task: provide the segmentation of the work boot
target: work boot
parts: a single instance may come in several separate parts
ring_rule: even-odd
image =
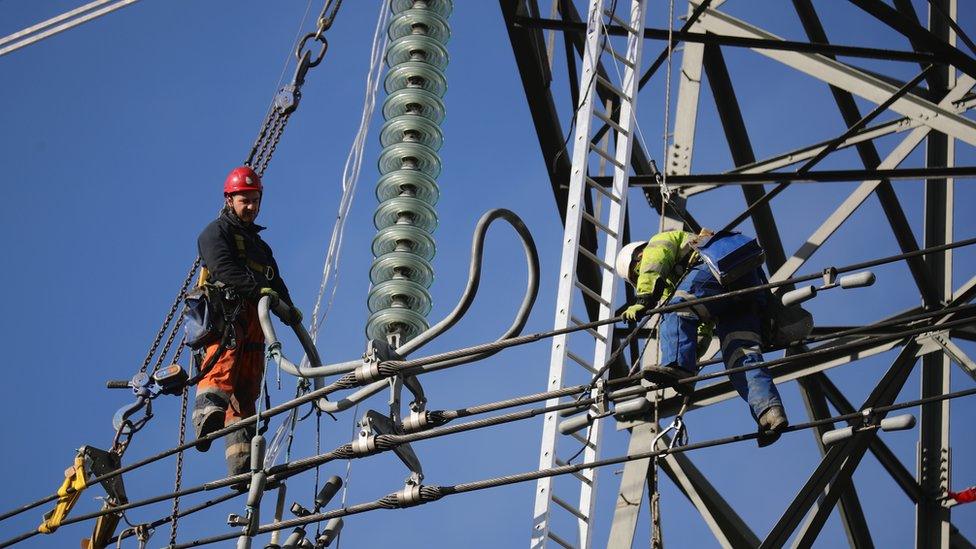
[[[686,376],[685,372],[675,368],[656,366],[644,366],[641,370],[642,377],[649,382],[654,384],[660,388],[672,388],[680,394],[687,395],[693,393],[693,385],[679,382],[681,378]]]
[[[199,394],[195,397],[192,420],[197,438],[204,437],[224,427],[227,403],[221,394],[215,391],[207,391]],[[195,445],[196,449],[201,452],[207,452],[211,446],[212,440],[202,440]]]
[[[778,440],[782,431],[788,427],[789,423],[782,405],[773,405],[761,414],[758,420],[759,426],[759,436],[757,440],[759,447],[769,446]]]
[[[195,428],[198,440],[224,427],[225,411],[221,409],[214,409],[204,413],[199,424],[195,424]],[[206,439],[196,443],[195,448],[201,452],[208,452],[212,444],[212,440]]]
[[[248,425],[248,426],[228,434],[225,438],[225,457],[227,465],[228,476],[233,476],[251,471],[251,462],[250,458],[251,440],[255,433],[254,425]]]

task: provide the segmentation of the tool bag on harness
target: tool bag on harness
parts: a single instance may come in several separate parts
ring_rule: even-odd
[[[692,242],[692,246],[719,283],[726,286],[742,276],[752,272],[761,266],[764,260],[764,251],[755,239],[732,231],[722,231]]]
[[[185,306],[184,317],[185,345],[191,348],[194,374],[187,382],[190,386],[200,380],[225,350],[236,348],[237,342],[235,324],[243,303],[233,290],[220,283],[206,283],[207,274],[205,270],[201,275],[201,281],[195,289],[188,292],[184,300]],[[220,342],[220,349],[216,352],[204,363],[207,347],[216,342]]]
[[[787,306],[782,303],[781,298],[769,290],[765,290],[764,303],[760,310],[761,334],[764,350],[769,350],[781,348],[797,343],[809,336],[814,326],[814,321],[811,313],[797,304]],[[762,284],[768,284],[768,279],[760,270],[760,280]]]
[[[185,307],[184,318],[185,344],[193,350],[201,349],[219,339],[223,330],[221,313],[216,314],[209,297],[206,287],[199,287],[187,293],[184,302]]]

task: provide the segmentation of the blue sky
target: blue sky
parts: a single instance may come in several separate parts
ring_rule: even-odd
[[[0,462],[9,475],[0,503],[3,510],[54,492],[79,445],[110,446],[112,413],[130,400],[126,392],[104,390],[104,381],[134,374],[195,252],[195,237],[217,209],[224,174],[245,158],[277,85],[307,3],[301,2],[146,0],[0,59],[0,153],[4,198],[0,203],[0,239],[6,259],[0,282],[6,291],[0,329],[7,334],[7,375],[0,393],[0,435],[10,448]],[[551,328],[561,226],[497,2],[457,1],[452,26],[440,204],[432,322],[450,312],[466,281],[471,229],[487,208],[508,207],[523,217],[539,243],[544,281],[527,332]],[[328,34],[330,48],[324,64],[310,72],[301,102],[268,169],[261,223],[298,305],[310,314],[337,206],[342,166],[358,125],[370,43],[379,1],[348,1]],[[534,482],[457,497],[416,509],[348,518],[342,546],[510,547],[528,542]],[[845,128],[825,85],[747,50],[726,49],[725,53],[757,158],[839,135]],[[797,432],[765,451],[746,444],[697,452],[691,458],[762,538],[819,461],[811,434]],[[367,144],[367,155],[341,258],[340,290],[318,345],[326,362],[353,359],[362,353],[377,159],[381,118],[376,115]],[[530,470],[537,465],[540,419],[416,444],[429,484],[451,484]],[[431,409],[452,409],[543,390],[550,345],[540,343],[502,353],[482,362],[424,378]],[[520,249],[509,229],[491,230],[480,297],[462,322],[424,350],[435,353],[492,339],[508,325],[520,299],[524,277]],[[879,268],[875,288],[825,294],[809,306],[822,325],[867,322],[915,306],[918,301],[904,265]],[[914,516],[911,505],[870,455],[854,476],[877,546],[909,546]],[[899,249],[873,197],[800,272],[893,254]],[[774,209],[787,253],[793,252],[857,184],[795,185],[775,200]],[[907,50],[907,41],[846,3],[816,1],[832,42]],[[400,488],[407,472],[392,454],[351,463],[348,503],[373,500]],[[693,173],[720,172],[733,167],[709,90],[703,85]],[[703,522],[670,482],[661,485],[666,541],[677,546],[710,546],[713,542]],[[737,399],[688,415],[691,436],[698,441],[755,429],[743,403]],[[976,410],[973,400],[952,404],[953,487],[976,485],[976,446],[966,425]],[[729,1],[722,9],[788,39],[805,39],[790,3]],[[175,445],[179,399],[160,397],[154,421],[138,435],[124,459],[130,462]],[[855,405],[864,399],[895,356],[889,353],[829,372]],[[0,1],[0,36],[76,7],[79,2]],[[660,157],[665,76],[661,70],[641,96],[639,120],[651,154]],[[693,198],[690,210],[708,225],[720,226],[745,207],[741,192],[731,187]],[[142,498],[172,489],[173,458],[126,476],[129,497]],[[239,499],[181,522],[181,541],[227,531],[226,514],[244,510]],[[187,454],[184,486],[220,478],[225,467],[218,451]],[[596,543],[605,541],[619,476],[611,468],[601,471]],[[967,215],[976,193],[966,179],[956,183],[956,240],[976,235],[976,223]],[[919,182],[895,182],[896,191],[920,241],[923,198]],[[353,414],[322,420],[322,448],[329,449],[351,440]],[[89,534],[90,525],[74,525],[25,545],[62,548]],[[882,434],[909,469],[914,470],[916,431]],[[566,129],[570,112],[561,44],[557,44],[555,96]],[[651,233],[658,220],[636,192],[632,194],[634,234]],[[907,80],[919,71],[913,64],[858,60],[857,65]],[[971,539],[976,539],[976,505],[953,510],[953,522]],[[954,253],[956,286],[976,272],[976,252]],[[289,500],[311,504],[313,477],[307,474],[289,483]],[[300,426],[293,457],[313,453],[315,427],[310,419]],[[39,509],[4,522],[0,531],[12,535],[37,526]],[[804,421],[802,402],[795,382],[780,386],[794,422]],[[841,151],[821,163],[822,168],[861,168],[854,151]],[[627,433],[607,432],[604,456],[624,454]],[[130,521],[148,521],[169,513],[168,503],[132,511]],[[823,547],[844,542],[836,513],[823,531]],[[75,515],[99,507],[100,487],[84,492]],[[666,3],[653,2],[648,26],[666,26]],[[976,162],[972,146],[956,144],[958,165]],[[284,402],[295,388],[285,375],[273,401]],[[953,389],[972,387],[972,381],[953,366]],[[918,382],[914,375],[897,400],[917,398]],[[877,141],[882,157],[902,138],[901,134]],[[345,462],[322,467],[324,475],[346,475]],[[647,519],[642,515],[636,545],[646,543]],[[149,546],[165,545],[169,528],[162,528]],[[972,11],[963,11],[959,24],[975,29]],[[300,357],[295,340],[285,339],[287,356]],[[921,146],[902,166],[921,166]],[[367,406],[382,411],[386,400],[377,395]],[[662,44],[650,41],[644,50],[655,56]]]

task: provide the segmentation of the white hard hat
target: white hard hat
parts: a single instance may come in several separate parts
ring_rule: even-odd
[[[615,266],[616,273],[622,278],[633,284],[632,275],[630,268],[636,254],[643,250],[647,243],[646,241],[636,241],[628,244],[623,247],[616,257]]]

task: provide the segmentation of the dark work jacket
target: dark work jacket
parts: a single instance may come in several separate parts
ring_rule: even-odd
[[[262,240],[258,233],[265,228],[259,225],[244,223],[231,212],[225,209],[218,218],[209,224],[198,237],[198,252],[210,274],[209,282],[220,282],[232,288],[242,297],[256,301],[261,288],[270,287],[288,304],[293,305],[288,290],[283,281],[269,245]],[[238,236],[244,245],[244,257],[242,257],[238,242]]]

